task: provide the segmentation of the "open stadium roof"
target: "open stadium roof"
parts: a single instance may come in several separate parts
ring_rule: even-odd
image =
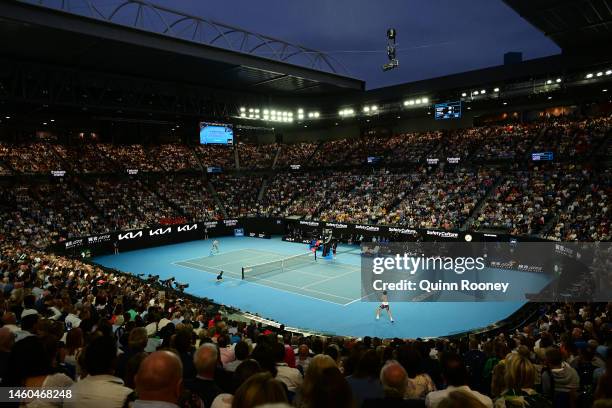
[[[567,53],[583,54],[594,50],[598,52],[608,54],[612,53],[610,45],[612,38],[612,0],[505,0],[504,1],[530,23],[542,31]]]
[[[59,2],[50,0],[26,1],[9,0],[0,2],[0,45],[4,57],[71,67],[76,69],[101,71],[197,85],[218,89],[273,96],[319,95],[364,89],[364,82],[345,75],[339,63],[323,53],[279,40],[157,6],[142,0],[126,0],[111,9],[104,9],[102,1],[88,0]],[[68,5],[81,5],[73,10]]]

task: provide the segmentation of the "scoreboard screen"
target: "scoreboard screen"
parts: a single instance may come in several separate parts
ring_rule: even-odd
[[[222,124],[216,123],[200,122],[200,144],[212,144],[233,145],[234,137],[233,128],[231,124]]]
[[[460,100],[455,102],[450,102],[435,104],[435,119],[438,120],[453,119],[457,119],[461,118],[462,112],[462,104]]]

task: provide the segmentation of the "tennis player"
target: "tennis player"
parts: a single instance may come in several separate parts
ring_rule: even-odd
[[[214,255],[215,254],[219,254],[220,250],[219,249],[219,241],[215,239],[212,243],[212,245],[210,251],[210,256]]]
[[[379,320],[381,312],[381,310],[386,310],[388,316],[392,324],[393,322],[394,324],[394,320],[390,311],[387,293],[387,291],[383,291],[382,293],[380,306],[377,308],[376,313],[376,319]]]

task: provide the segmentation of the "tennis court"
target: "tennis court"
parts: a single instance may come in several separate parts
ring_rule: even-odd
[[[521,306],[524,302],[476,302],[446,303],[392,302],[393,313],[397,323],[391,324],[388,319],[374,320],[377,303],[361,301],[360,247],[339,245],[337,259],[333,260],[319,258],[316,262],[301,262],[282,271],[275,270],[249,276],[242,280],[241,273],[243,267],[305,254],[308,248],[304,244],[285,242],[279,238],[265,239],[242,237],[220,237],[220,254],[209,256],[211,240],[194,241],[96,257],[95,261],[106,266],[135,274],[158,274],[162,280],[175,277],[176,281],[189,284],[186,292],[207,298],[276,320],[288,326],[351,336],[407,337],[448,335],[471,328],[483,327],[506,317]],[[223,282],[218,282],[215,278],[221,269],[225,272]],[[517,279],[525,278],[523,273]]]
[[[194,258],[173,262],[176,265],[217,275],[220,271],[224,271],[224,277],[238,280],[242,280],[242,270],[245,266],[245,283],[263,285],[292,293],[342,305],[346,305],[361,299],[360,288],[360,267],[353,265],[345,264],[332,260],[319,258],[315,261],[313,254],[305,252],[291,256],[267,250],[246,248],[204,257]]]

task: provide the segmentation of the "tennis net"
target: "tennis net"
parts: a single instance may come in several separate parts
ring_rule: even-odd
[[[257,277],[266,274],[276,272],[282,272],[286,270],[295,268],[300,266],[312,264],[316,262],[316,254],[309,251],[308,253],[296,255],[276,260],[258,264],[250,265],[242,267],[242,279],[247,279]]]

